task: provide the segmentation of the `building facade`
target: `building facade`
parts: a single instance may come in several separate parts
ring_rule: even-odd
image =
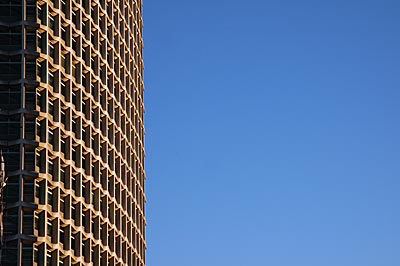
[[[145,215],[144,126],[143,81],[142,0],[0,0],[0,148],[4,155],[8,180],[4,191],[3,236],[1,251],[1,265],[88,265],[145,266]]]

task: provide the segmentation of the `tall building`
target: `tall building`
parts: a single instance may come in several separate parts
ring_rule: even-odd
[[[4,193],[5,208],[3,217],[4,233],[1,260],[1,266],[16,265],[86,265],[145,266],[145,223],[144,164],[143,81],[142,0],[0,0],[0,148],[4,155],[8,180]]]

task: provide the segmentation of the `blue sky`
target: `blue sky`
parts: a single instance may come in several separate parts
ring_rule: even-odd
[[[400,46],[400,2],[396,0],[338,0],[334,1],[290,0],[207,0],[199,1],[177,0],[144,0],[144,9],[147,151],[147,260],[149,266],[378,266],[400,266]]]

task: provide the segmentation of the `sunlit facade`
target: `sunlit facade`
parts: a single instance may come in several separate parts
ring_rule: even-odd
[[[8,180],[5,192],[4,235],[1,259],[3,266],[12,265],[114,265],[145,266],[145,217],[144,124],[143,81],[142,0],[0,0],[0,146],[5,158]]]

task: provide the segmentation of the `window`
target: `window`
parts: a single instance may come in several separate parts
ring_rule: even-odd
[[[55,59],[55,50],[54,46],[50,43],[48,44],[49,50],[49,55],[54,61]]]
[[[65,245],[65,230],[62,226],[59,231],[60,244],[61,243],[63,245]]]
[[[51,237],[52,237],[53,232],[53,228],[52,221],[51,221],[49,216],[48,215],[46,224],[47,226],[47,235]]]

